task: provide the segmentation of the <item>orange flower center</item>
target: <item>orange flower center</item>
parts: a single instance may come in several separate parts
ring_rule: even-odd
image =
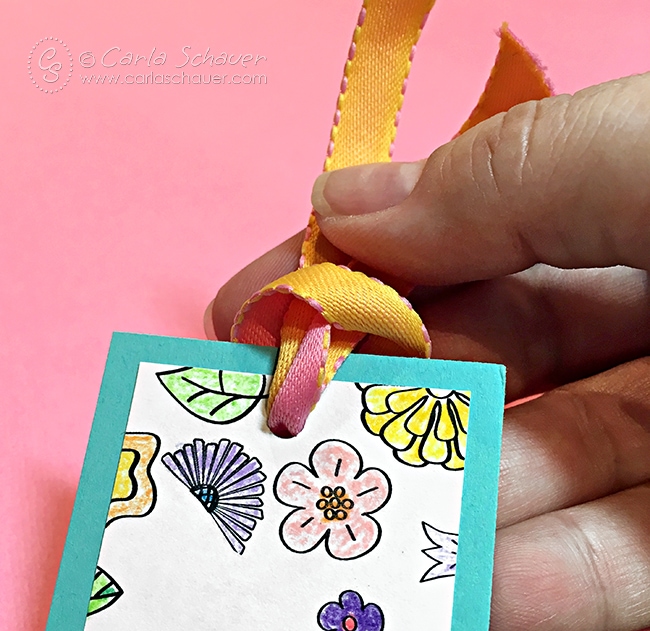
[[[320,491],[320,497],[316,503],[316,507],[323,512],[324,519],[328,521],[344,521],[348,516],[350,511],[354,506],[354,502],[348,497],[345,487],[339,486],[332,488],[328,486],[323,486]]]

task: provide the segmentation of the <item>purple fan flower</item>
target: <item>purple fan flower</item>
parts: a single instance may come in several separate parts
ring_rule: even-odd
[[[267,477],[261,470],[262,466],[259,460],[244,453],[242,445],[224,438],[217,443],[206,443],[201,439],[196,439],[175,452],[165,454],[162,458],[163,463],[191,492],[200,502],[215,522],[233,550],[239,554],[244,554],[245,542],[249,540],[258,520],[263,520],[262,502],[261,496],[264,492],[263,482]]]
[[[344,591],[339,598],[339,602],[330,602],[322,607],[318,615],[318,622],[321,628],[327,631],[382,631],[384,627],[384,618],[382,610],[375,604],[370,603],[364,606],[363,601],[359,594],[354,591]]]

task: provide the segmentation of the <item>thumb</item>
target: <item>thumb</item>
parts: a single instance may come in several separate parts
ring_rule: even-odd
[[[334,245],[369,266],[419,284],[441,285],[485,279],[517,272],[540,262],[561,268],[602,267],[620,264],[650,270],[650,74],[625,78],[566,95],[521,104],[474,127],[419,162],[362,165],[321,174],[315,183],[311,199],[323,233]]]

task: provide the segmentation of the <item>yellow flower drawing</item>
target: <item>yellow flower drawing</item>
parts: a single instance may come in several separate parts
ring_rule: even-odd
[[[440,465],[449,470],[464,470],[466,442],[470,405],[470,391],[440,390],[428,388],[409,388],[390,386],[356,384],[362,393],[362,422],[368,431],[381,437],[384,442],[391,447],[396,458],[407,465],[420,467],[430,464]]]
[[[115,480],[108,516],[107,525],[116,519],[124,517],[143,517],[153,510],[156,499],[156,487],[150,475],[150,467],[159,449],[160,441],[156,435],[145,433],[127,433],[125,436]]]

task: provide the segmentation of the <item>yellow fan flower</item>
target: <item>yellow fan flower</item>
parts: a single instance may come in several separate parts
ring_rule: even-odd
[[[362,422],[370,432],[381,437],[384,442],[391,447],[397,459],[411,466],[440,465],[449,470],[464,470],[465,453],[471,394],[467,391],[433,389],[429,388],[409,388],[379,385],[364,386],[357,384],[362,393]]]

